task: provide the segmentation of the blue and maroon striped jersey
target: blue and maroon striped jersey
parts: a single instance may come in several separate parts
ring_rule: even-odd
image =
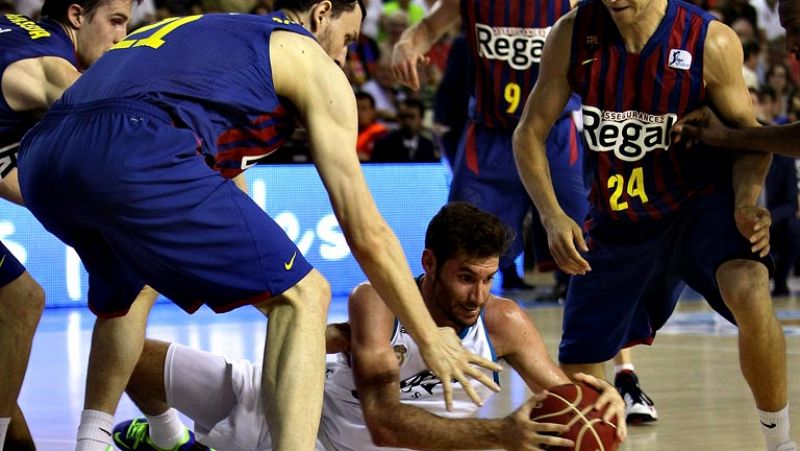
[[[569,79],[572,88],[583,100],[584,135],[587,143],[586,165],[591,189],[592,218],[635,222],[666,218],[677,212],[688,199],[710,193],[723,183],[730,183],[731,160],[728,154],[697,145],[690,149],[671,143],[669,129],[683,115],[705,104],[706,96],[703,75],[703,49],[708,26],[713,17],[699,8],[679,0],[669,0],[665,17],[639,54],[628,53],[609,13],[601,1],[591,1],[579,6],[574,24]]]
[[[11,64],[24,59],[35,58],[47,56],[60,57],[78,67],[77,57],[72,42],[59,24],[53,21],[47,20],[35,22],[27,17],[19,14],[5,14],[0,16],[0,74],[4,73]],[[19,112],[12,110],[4,97],[0,94],[0,154],[4,153],[2,149],[17,143],[25,132],[36,123],[37,117],[29,112]],[[0,165],[5,166],[5,158],[0,158],[4,162]]]
[[[570,0],[461,0],[461,14],[471,52],[476,62],[474,98],[474,109],[471,113],[472,118],[490,128],[513,129],[517,124],[526,100],[537,79],[543,46],[552,25],[570,10]]]
[[[278,30],[292,31],[313,38],[310,33],[280,12],[265,16],[238,14],[211,14],[169,19],[141,28],[116,45],[86,71],[74,85],[65,92],[62,101],[71,105],[113,98],[126,98],[146,101],[160,107],[170,115],[177,126],[191,129],[198,138],[198,144],[212,166],[226,177],[233,177],[279,148],[292,134],[296,122],[291,105],[275,93],[272,78],[269,40],[272,32]]]

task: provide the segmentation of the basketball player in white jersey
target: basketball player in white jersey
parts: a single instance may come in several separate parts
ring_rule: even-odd
[[[571,382],[550,357],[539,334],[526,313],[514,301],[489,294],[501,255],[511,240],[509,230],[494,216],[484,213],[465,202],[447,204],[429,223],[422,260],[424,274],[416,279],[428,310],[439,327],[451,327],[459,334],[466,349],[490,360],[506,359],[536,395],[504,419],[470,419],[478,408],[459,384],[454,384],[453,410],[444,409],[442,383],[427,369],[414,342],[371,285],[365,283],[355,288],[349,299],[349,329],[329,325],[326,335],[327,352],[341,352],[328,358],[323,411],[317,449],[346,450],[371,450],[377,447],[443,449],[466,449],[495,448],[539,449],[543,446],[573,446],[571,441],[547,434],[565,432],[564,426],[531,422],[530,411],[544,396],[543,389]],[[151,421],[132,420],[116,426],[113,439],[123,449],[154,449],[150,437],[167,429],[184,427],[177,419],[169,422],[152,421],[174,407],[195,421],[196,441],[219,450],[270,450],[270,440],[260,400],[261,368],[245,360],[232,360],[179,345],[149,340],[128,386],[129,395]],[[609,420],[616,415],[619,437],[625,438],[625,405],[614,387],[589,375],[575,377],[602,392],[595,406],[610,405],[604,417]],[[475,381],[472,385],[484,401],[493,393]]]

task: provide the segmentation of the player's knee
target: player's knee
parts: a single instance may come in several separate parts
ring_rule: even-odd
[[[29,313],[37,322],[43,311],[45,304],[45,293],[43,288],[35,281],[31,279],[30,283],[24,293],[22,302],[26,307],[26,309]]]
[[[5,287],[0,298],[0,315],[4,318],[10,319],[13,327],[29,329],[35,328],[42,314],[45,304],[45,293],[42,287],[34,280],[26,274]]]
[[[314,268],[307,276],[302,279],[294,288],[294,293],[289,298],[289,302],[304,306],[317,306],[323,308],[326,313],[330,304],[332,294],[330,284],[322,274]]]
[[[727,306],[738,317],[743,313],[756,309],[760,309],[769,303],[769,284],[767,268],[759,262],[747,260],[733,260],[722,265],[717,272],[717,278],[722,296]]]

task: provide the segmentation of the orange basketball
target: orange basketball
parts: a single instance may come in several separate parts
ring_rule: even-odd
[[[560,437],[572,440],[575,444],[575,448],[557,447],[548,447],[547,450],[568,451],[612,451],[617,449],[620,443],[617,436],[616,417],[611,419],[614,423],[605,422],[602,417],[606,410],[598,411],[593,409],[593,404],[599,396],[599,392],[584,384],[565,384],[550,388],[548,396],[531,411],[531,419],[537,422],[563,424],[571,428]]]

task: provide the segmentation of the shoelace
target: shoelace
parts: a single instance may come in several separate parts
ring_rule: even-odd
[[[145,442],[148,435],[148,424],[145,422],[140,422],[137,420],[133,420],[133,421],[126,432],[126,438],[135,440],[134,441],[132,448],[137,449],[140,443]]]
[[[622,391],[628,393],[635,402],[641,402],[647,405],[653,406],[652,400],[642,391],[637,382],[630,378],[626,378],[623,382],[619,384]]]

